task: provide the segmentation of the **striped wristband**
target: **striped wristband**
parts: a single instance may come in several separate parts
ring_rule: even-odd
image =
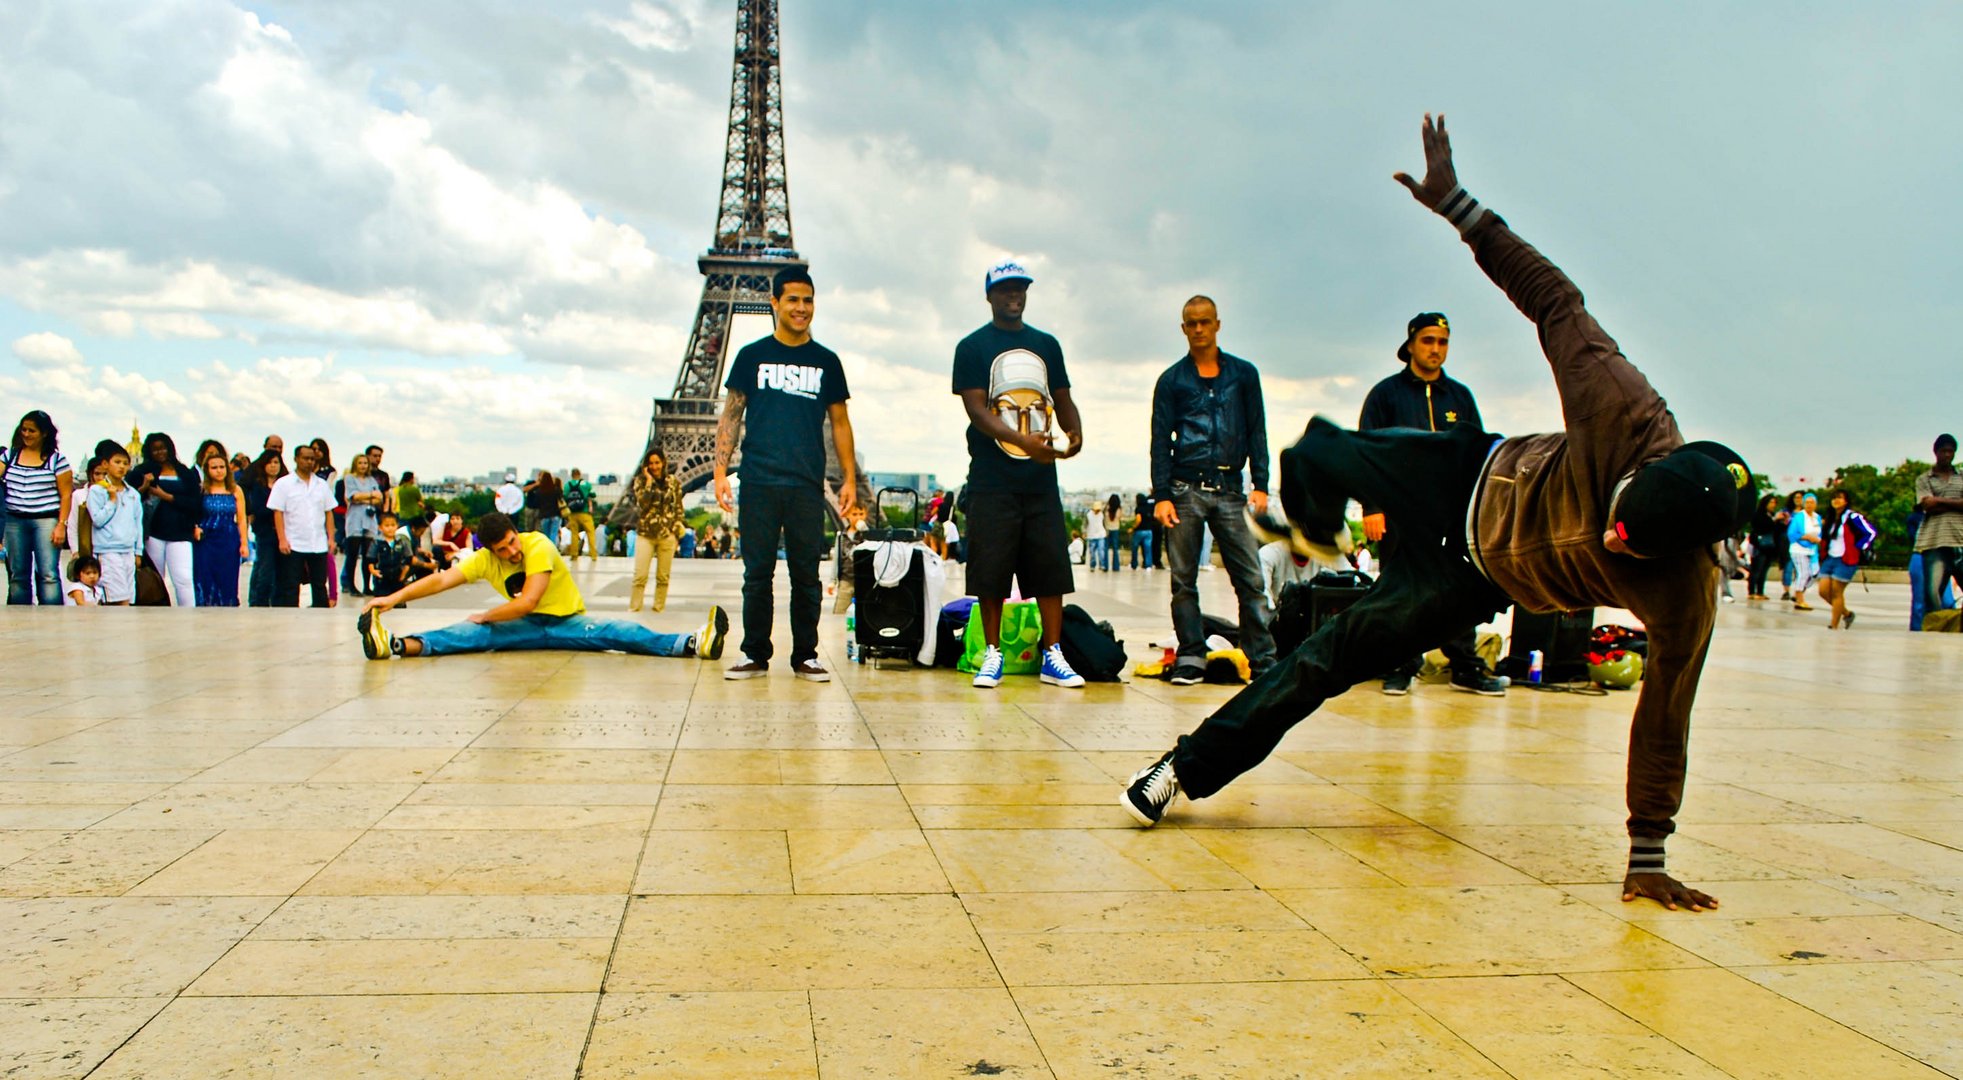
[[[1455,186],[1437,206],[1436,212],[1443,216],[1455,226],[1463,237],[1482,220],[1488,211],[1460,186]]]
[[[1628,870],[1629,875],[1641,873],[1665,874],[1665,838],[1632,837]]]

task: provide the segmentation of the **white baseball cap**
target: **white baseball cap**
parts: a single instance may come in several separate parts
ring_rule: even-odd
[[[1013,281],[1020,281],[1026,284],[1033,282],[1033,278],[1023,266],[1014,260],[1008,260],[990,267],[985,273],[985,294],[998,284]]]

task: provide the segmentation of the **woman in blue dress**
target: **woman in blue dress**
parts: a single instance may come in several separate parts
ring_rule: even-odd
[[[209,456],[202,463],[202,514],[194,535],[193,550],[193,577],[197,606],[238,607],[241,566],[247,555],[246,499],[233,477],[229,460],[222,453]]]

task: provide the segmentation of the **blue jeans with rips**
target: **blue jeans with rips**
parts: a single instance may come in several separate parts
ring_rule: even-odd
[[[481,624],[467,621],[420,634],[404,635],[421,639],[426,656],[484,652],[536,650],[614,651],[647,656],[682,657],[691,656],[691,635],[654,632],[635,622],[594,618],[585,614],[566,616],[531,614],[509,621]]]

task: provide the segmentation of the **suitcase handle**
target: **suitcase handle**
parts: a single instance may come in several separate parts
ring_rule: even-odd
[[[885,513],[886,503],[885,496],[889,493],[904,494],[910,504],[914,530],[918,531],[921,526],[921,509],[919,493],[915,489],[893,486],[880,488],[875,495],[875,506],[879,512],[879,519],[875,528],[889,528]]]

